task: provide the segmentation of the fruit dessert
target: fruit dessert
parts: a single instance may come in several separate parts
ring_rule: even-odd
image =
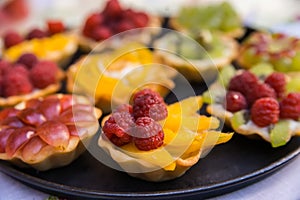
[[[231,66],[223,68],[217,81],[209,87],[209,90],[203,94],[204,102],[208,103],[207,111],[213,115],[224,119],[237,133],[248,136],[258,136],[268,142],[274,147],[282,146],[288,143],[292,136],[296,135],[300,135],[300,93],[296,91],[294,86],[295,82],[289,77],[283,73],[274,71],[271,67],[267,72],[260,64],[249,71],[243,70],[236,70]]]
[[[105,113],[111,112],[112,106],[116,106],[126,102],[128,102],[131,93],[138,88],[150,87],[164,96],[174,87],[174,83],[172,79],[176,74],[176,72],[170,68],[165,67],[158,65],[152,52],[145,46],[139,43],[129,42],[130,43],[125,43],[119,48],[107,53],[91,54],[81,59],[70,67],[67,73],[67,91],[74,93],[83,93],[95,99],[95,105],[100,108]]]
[[[38,28],[34,28],[31,30],[24,36],[19,33],[15,31],[11,30],[5,33],[3,37],[3,42],[4,46],[3,55],[4,58],[11,61],[15,61],[24,53],[32,53],[36,55],[39,59],[46,59],[57,63],[62,66],[66,65],[69,60],[74,53],[77,49],[77,38],[74,33],[69,32],[65,29],[65,25],[60,21],[53,20],[49,20],[47,23],[47,27],[45,30]]]
[[[18,166],[23,167],[31,167],[42,171],[67,165],[75,159],[85,150],[85,146],[97,131],[99,127],[98,119],[102,112],[92,106],[87,98],[82,96],[70,95],[56,94],[43,98],[38,98],[29,100],[21,103],[14,107],[5,109],[0,112],[0,159],[9,161]]]
[[[196,37],[192,38],[187,35],[183,34],[179,32],[172,31],[168,31],[166,34],[154,42],[155,55],[161,60],[161,62],[174,68],[183,75],[190,81],[208,81],[216,77],[218,71],[217,69],[229,64],[232,60],[236,58],[238,50],[238,46],[237,42],[233,39],[229,37],[223,36],[209,32],[203,32]]]
[[[115,162],[119,164],[121,168],[131,176],[143,179],[149,181],[164,181],[176,178],[181,176],[191,167],[197,163],[199,159],[207,154],[212,149],[215,144],[225,143],[231,139],[233,133],[223,133],[216,130],[219,126],[219,121],[217,118],[204,116],[197,113],[202,105],[202,100],[201,96],[190,97],[179,102],[167,106],[161,96],[157,93],[149,89],[144,89],[134,94],[133,99],[133,105],[125,104],[121,105],[114,110],[111,115],[105,117],[102,122],[102,133],[98,141],[98,145],[108,153]]]
[[[171,26],[177,30],[194,35],[201,33],[203,31],[208,30],[214,32],[218,32],[225,35],[236,38],[241,37],[244,33],[243,25],[241,20],[238,14],[231,5],[227,2],[222,2],[222,3],[185,7],[181,9],[175,18],[171,18],[170,22]]]
[[[120,4],[118,0],[108,0],[105,6],[101,12],[96,12],[89,15],[84,23],[83,27],[81,31],[81,35],[80,44],[83,49],[94,49],[97,45],[99,41],[105,40],[119,33],[126,31],[136,29],[140,29],[136,31],[126,35],[126,40],[130,39],[134,41],[145,42],[150,41],[151,34],[158,32],[154,29],[144,30],[140,28],[151,27],[160,27],[161,22],[158,17],[151,16],[144,12],[136,11],[129,8],[123,8]],[[122,40],[122,37],[114,37],[114,41],[115,39]]]
[[[28,99],[38,97],[57,92],[61,87],[61,81],[64,77],[64,73],[53,61],[39,60],[34,54],[28,53],[24,53],[14,62],[10,62],[6,60],[0,60],[0,107],[4,107],[11,106],[15,105],[20,102]]]
[[[265,63],[269,63],[273,65],[275,70],[281,72],[287,73],[288,72],[296,72],[300,71],[300,39],[295,37],[286,35],[281,33],[258,32],[254,32],[243,42],[240,48],[240,53],[237,59],[239,65],[244,68],[248,69],[256,64],[264,62]]]

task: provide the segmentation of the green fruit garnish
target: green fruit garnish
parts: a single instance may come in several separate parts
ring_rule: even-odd
[[[236,72],[235,68],[231,65],[228,65],[221,69],[220,73],[219,74],[218,80],[221,85],[224,85],[225,88],[227,88],[230,81],[234,76]]]
[[[287,93],[294,92],[299,92],[300,90],[300,78],[296,77],[298,78],[293,78],[287,83],[286,87]]]
[[[274,128],[272,129],[270,134],[271,142],[272,147],[277,147],[285,145],[287,142],[288,141],[290,140],[291,134],[289,130],[289,122],[285,120],[282,120],[275,124]]]
[[[250,69],[250,73],[251,72],[257,76],[261,78],[262,78],[266,77],[274,72],[273,66],[271,64],[267,63],[259,63],[255,65]]]
[[[295,56],[293,57],[292,62],[292,70],[295,71],[300,71],[300,52],[297,52]]]
[[[242,27],[241,21],[237,13],[233,8],[228,2],[224,2],[220,4],[215,4],[207,6],[195,7],[188,7],[182,8],[179,14],[177,19],[179,23],[186,28],[191,32],[197,33],[204,29],[212,30],[216,30],[224,32],[228,32],[236,29]]]
[[[247,123],[246,122],[245,116],[246,112],[245,110],[241,110],[241,111],[236,112],[231,119],[231,124],[233,129],[235,130],[239,129],[240,126]]]

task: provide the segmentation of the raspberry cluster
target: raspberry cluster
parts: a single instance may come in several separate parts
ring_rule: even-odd
[[[49,20],[48,22],[47,20],[47,29],[44,30],[39,28],[34,28],[29,31],[24,37],[22,35],[15,31],[11,30],[5,33],[4,38],[4,44],[5,48],[9,48],[18,44],[24,41],[25,40],[29,40],[37,38],[42,38],[50,36],[65,31],[65,27],[63,23],[60,21],[53,20]]]
[[[163,130],[161,126],[157,121],[165,119],[167,116],[167,109],[162,97],[157,93],[149,89],[145,89],[136,93],[133,98],[133,106],[126,104],[121,105],[116,109],[105,123],[102,130],[108,139],[115,145],[120,146],[133,142],[138,149],[145,151],[155,149],[163,145],[164,135]]]
[[[97,41],[106,39],[110,37],[115,34],[132,29],[145,27],[148,23],[149,19],[146,13],[140,12],[136,12],[131,9],[123,9],[117,0],[109,0],[106,5],[103,11],[99,13],[93,13],[86,19],[83,30],[83,35],[87,37]]]
[[[298,120],[300,117],[300,93],[290,93],[286,95],[286,78],[284,74],[279,72],[275,72],[266,77],[264,80],[261,80],[252,73],[248,71],[242,71],[242,73],[236,75],[229,81],[228,91],[226,95],[226,99],[225,106],[227,110],[231,112],[235,112],[239,111],[243,109],[250,109],[251,119],[257,126],[264,127],[276,123],[280,118],[285,119],[291,119]]]
[[[37,57],[33,54],[29,53],[25,53],[19,57],[19,58],[15,63],[11,63],[5,60],[0,60],[0,96],[5,97],[27,94],[31,92],[36,88],[38,89],[42,89],[46,87],[51,84],[56,83],[56,76],[59,69],[57,65],[53,62],[49,61],[38,61]]]

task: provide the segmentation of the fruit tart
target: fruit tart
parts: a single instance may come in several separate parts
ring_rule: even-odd
[[[119,0],[108,0],[106,4],[101,12],[96,12],[89,15],[85,21],[82,29],[80,35],[80,46],[84,49],[89,50],[93,49],[97,46],[99,42],[107,39],[113,36],[122,32],[130,30],[137,29],[125,35],[114,37],[112,45],[117,45],[124,40],[129,40],[141,42],[146,43],[151,40],[151,36],[159,31],[158,27],[161,27],[161,21],[158,17],[150,15],[144,12],[134,10],[130,8],[125,8],[120,5]],[[142,29],[146,27],[157,27],[148,29]]]
[[[17,60],[23,53],[32,53],[36,55],[39,59],[44,59],[48,60],[53,61],[64,67],[69,61],[73,54],[76,52],[78,44],[76,34],[66,30],[65,25],[61,21],[55,20],[48,20],[47,23],[47,27],[45,30],[38,28],[34,28],[31,30],[24,36],[17,32],[12,30],[5,33],[3,39],[4,46],[3,55],[4,58],[13,62]]]
[[[190,81],[209,81],[217,76],[218,69],[232,62],[232,60],[236,58],[238,50],[238,44],[234,39],[207,31],[202,33],[194,38],[176,31],[167,31],[163,36],[155,41],[154,44],[155,55],[165,64],[174,68],[183,75]]]
[[[223,3],[218,3],[203,5],[184,7],[180,10],[176,17],[170,19],[170,26],[176,30],[183,32],[188,33],[195,35],[200,33],[204,30],[208,30],[214,32],[218,32],[222,34],[227,36],[236,38],[240,37],[244,34],[244,30],[242,22],[240,17],[233,7],[227,2],[221,2]]]
[[[216,130],[219,126],[219,121],[217,118],[204,116],[197,113],[202,105],[202,100],[201,96],[190,97],[181,101],[167,106],[161,96],[157,93],[149,89],[145,89],[135,93],[133,100],[133,105],[125,104],[118,107],[108,116],[103,119],[102,124],[102,133],[98,141],[98,145],[126,172],[131,176],[154,182],[170,180],[181,176],[191,167],[197,163],[199,159],[207,154],[212,149],[215,144],[225,143],[231,139],[233,133],[223,133]]]
[[[81,59],[70,67],[67,73],[67,91],[74,93],[83,93],[95,99],[95,105],[100,108],[105,113],[111,112],[112,107],[128,102],[128,98],[136,89],[140,89],[147,86],[158,92],[163,96],[167,95],[170,89],[174,88],[175,85],[172,79],[176,74],[175,70],[156,63],[156,59],[151,51],[147,47],[140,43],[132,42],[125,43],[119,48],[106,53],[91,54]]]
[[[232,127],[237,133],[248,136],[251,138],[261,138],[267,142],[271,143],[272,147],[278,147],[287,144],[291,137],[296,135],[300,135],[300,93],[294,90],[292,79],[283,73],[270,70],[266,71],[262,66],[256,66],[249,71],[243,70],[236,70],[231,66],[226,66],[220,73],[218,80],[209,87],[208,91],[203,94],[203,98],[204,102],[208,103],[207,111],[213,115],[224,119],[228,125]]]
[[[88,142],[98,130],[99,126],[98,119],[101,115],[101,111],[93,107],[86,97],[73,95],[56,94],[42,98],[38,98],[29,100],[21,103],[11,108],[6,108],[0,112],[0,159],[9,161],[18,166],[23,167],[31,167],[42,171],[67,165],[75,159],[85,150],[84,145],[88,145]]]
[[[254,32],[244,40],[240,47],[240,53],[237,59],[239,65],[243,68],[248,69],[259,63],[268,63],[273,65],[275,70],[281,72],[287,73],[300,72],[300,39],[295,37],[286,35],[281,33],[258,32]]]
[[[14,62],[10,62],[6,60],[0,60],[0,107],[4,107],[11,106],[15,105],[21,101],[43,96],[53,93],[57,92],[61,87],[61,81],[64,77],[64,72],[59,68],[57,64],[51,61],[39,60],[34,54],[28,53],[24,53]]]

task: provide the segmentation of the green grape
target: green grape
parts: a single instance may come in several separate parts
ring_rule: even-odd
[[[300,71],[300,52],[297,52],[295,56],[294,56],[292,60],[292,65],[291,63],[292,67],[292,70],[295,71]]]
[[[275,70],[281,72],[287,72],[292,71],[292,60],[289,58],[283,58],[281,59],[280,59],[277,61],[273,63],[274,67]]]
[[[229,66],[225,66],[220,72],[219,75],[218,80],[221,85],[224,85],[225,88],[227,88],[230,81],[234,75],[235,75],[236,71],[232,65],[227,65]]]
[[[300,92],[300,78],[292,78],[286,85],[286,89],[287,93],[294,92]]]
[[[241,125],[246,124],[246,121],[244,116],[246,112],[245,110],[241,110],[241,111],[236,112],[231,119],[231,123],[232,127],[234,130],[238,130]]]
[[[280,120],[282,121],[277,122],[274,127],[271,131],[270,135],[271,141],[272,148],[273,147],[277,147],[285,145],[290,139],[291,137],[291,133],[289,129],[289,122],[285,120]]]
[[[251,66],[250,72],[251,72],[257,76],[261,78],[267,77],[269,75],[274,72],[274,70],[273,66],[269,63],[259,63],[257,64],[252,67]]]

